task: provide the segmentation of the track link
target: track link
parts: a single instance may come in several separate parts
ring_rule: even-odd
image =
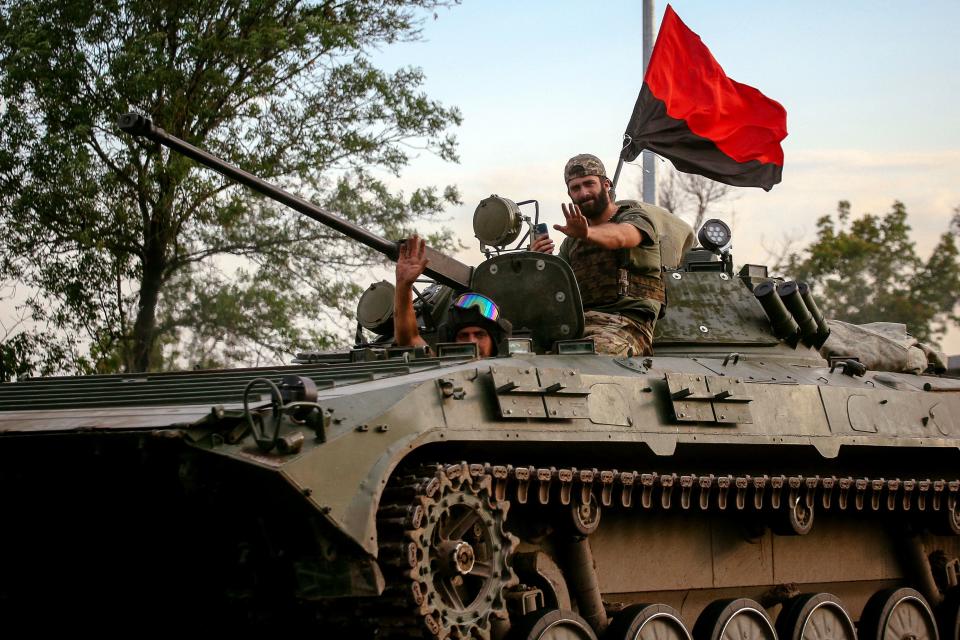
[[[515,500],[518,504],[537,503],[545,505],[555,501],[567,506],[574,497],[585,504],[594,493],[602,506],[638,507],[642,508],[719,510],[774,509],[803,500],[809,508],[841,510],[956,512],[960,486],[960,479],[919,479],[786,475],[705,475],[588,469],[478,464],[469,464],[470,473],[488,475],[494,479],[494,494],[497,500]]]

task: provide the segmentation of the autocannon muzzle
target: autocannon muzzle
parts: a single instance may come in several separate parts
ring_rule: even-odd
[[[800,340],[801,332],[799,325],[785,305],[783,300],[777,293],[777,288],[773,281],[768,280],[759,284],[754,288],[754,293],[764,310],[771,324],[775,336],[779,339],[784,341],[795,349]]]

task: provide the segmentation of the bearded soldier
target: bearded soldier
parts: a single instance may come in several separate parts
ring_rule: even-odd
[[[558,254],[571,265],[578,282],[585,312],[585,337],[592,337],[599,352],[619,356],[652,354],[652,342],[655,323],[665,304],[665,292],[661,273],[664,265],[675,269],[683,254],[693,243],[692,228],[662,208],[634,201],[614,202],[611,197],[612,185],[600,160],[591,154],[581,154],[569,159],[564,170],[564,177],[571,203],[561,205],[566,224],[553,226],[566,236]],[[531,249],[552,254],[555,245],[548,236],[537,240]]]

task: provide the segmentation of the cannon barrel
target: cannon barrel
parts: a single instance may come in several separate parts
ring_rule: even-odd
[[[394,260],[398,258],[399,244],[389,240],[325,210],[310,202],[286,191],[174,136],[157,126],[146,116],[134,113],[126,113],[119,118],[118,125],[121,130],[135,136],[141,136],[163,145],[204,165],[239,183],[244,185],[346,235]],[[429,261],[425,273],[440,283],[459,290],[469,289],[473,268],[427,246],[426,255]]]

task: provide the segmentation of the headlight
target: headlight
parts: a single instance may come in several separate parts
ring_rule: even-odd
[[[721,249],[729,244],[732,236],[731,231],[728,225],[719,219],[710,219],[703,224],[698,233],[698,239],[702,247],[718,254]]]

